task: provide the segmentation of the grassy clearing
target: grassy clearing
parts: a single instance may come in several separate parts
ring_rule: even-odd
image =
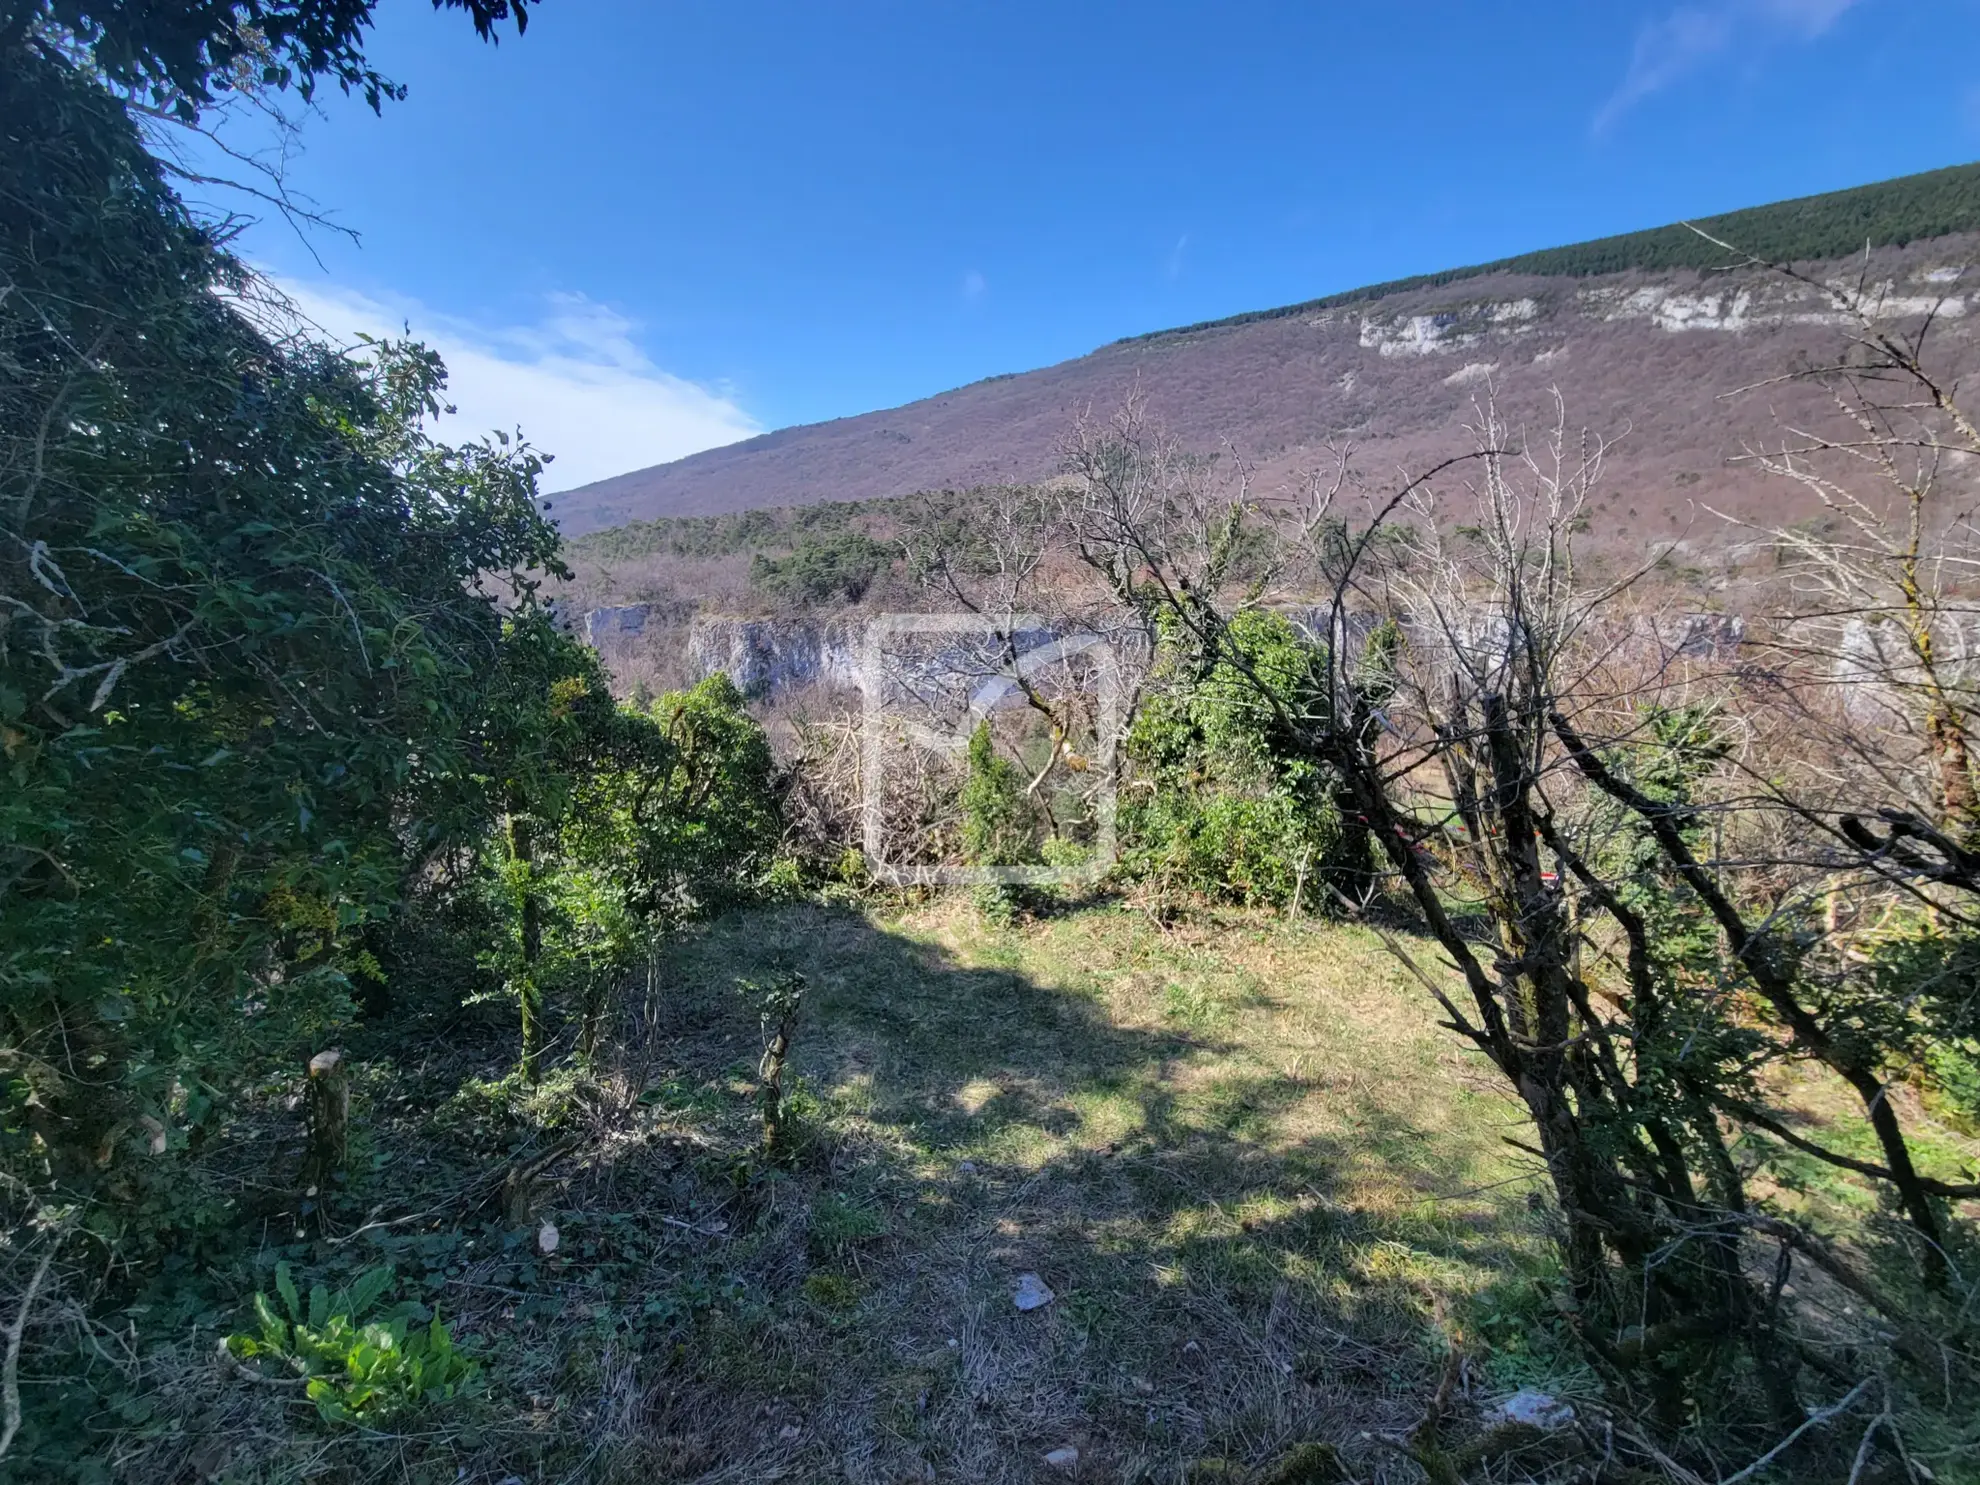
[[[1421,1478],[1361,1433],[1405,1429],[1420,1416],[1451,1338],[1473,1351],[1473,1392],[1593,1393],[1593,1382],[1551,1334],[1535,1283],[1552,1271],[1536,1164],[1505,1139],[1529,1139],[1522,1114],[1371,935],[1357,928],[1232,913],[1165,930],[1128,908],[1100,905],[1003,929],[946,900],[895,912],[805,904],[747,910],[703,927],[673,946],[645,1003],[631,1006],[615,1066],[527,1093],[497,1077],[510,1036],[505,1020],[400,1028],[366,1053],[380,1101],[361,1108],[372,1155],[328,1235],[269,1233],[235,1292],[262,1283],[278,1256],[334,1279],[384,1259],[486,1363],[486,1398],[410,1419],[369,1439],[327,1435],[298,1400],[213,1372],[212,1321],[109,1422],[124,1478],[892,1482],[1065,1480],[1045,1454],[1077,1448],[1076,1480],[1179,1481],[1268,1464],[1302,1441],[1336,1442],[1361,1479]],[[762,1023],[737,980],[765,980],[800,969],[811,985],[787,1085],[802,1152],[788,1170],[762,1166],[754,1086]],[[1028,1314],[1011,1302],[1021,1274],[1038,1274],[1056,1298]],[[1798,1168],[1761,1150],[1784,1190]],[[1833,1203],[1835,1182],[1808,1182],[1809,1202]],[[536,1241],[545,1220],[560,1233],[554,1254]],[[528,1182],[501,1177],[554,1155]]]
[[[1502,1134],[1516,1119],[1429,1018],[1371,935],[1250,920],[1165,933],[1130,911],[1090,910],[1018,929],[989,929],[965,908],[943,905],[887,919],[805,907],[731,917],[685,945],[669,965],[675,1056],[733,1093],[732,1138],[747,1117],[744,1052],[756,1043],[727,980],[787,964],[805,969],[814,988],[798,1055],[816,1136],[812,1158],[747,1233],[721,1239],[727,1268],[763,1300],[748,1322],[717,1326],[706,1349],[680,1358],[681,1383],[704,1410],[698,1436],[725,1442],[708,1463],[799,1478],[1023,1480],[1039,1477],[1048,1450],[1077,1447],[1082,1479],[1174,1479],[1205,1456],[1254,1463],[1309,1437],[1353,1441],[1359,1429],[1412,1422],[1441,1353],[1433,1316],[1545,1258]],[[1038,1273],[1058,1297],[1042,1311],[1019,1313],[1011,1296],[1023,1273]],[[787,1422],[753,1423],[752,1403]]]
[[[1546,1240],[1526,1202],[1532,1163],[1502,1141],[1521,1121],[1370,934],[1238,915],[1164,931],[1134,911],[1102,905],[1003,930],[946,901],[895,913],[802,904],[737,913],[687,936],[661,965],[651,1004],[630,1007],[623,1060],[607,1072],[533,1093],[462,1076],[499,1067],[505,1024],[403,1027],[367,1054],[392,1103],[360,1109],[373,1153],[329,1238],[270,1232],[239,1287],[264,1286],[278,1256],[327,1276],[387,1260],[486,1363],[487,1396],[366,1441],[327,1437],[299,1401],[213,1373],[213,1320],[110,1421],[130,1478],[313,1479],[1015,1481],[1066,1478],[1042,1462],[1048,1450],[1079,1449],[1078,1479],[1180,1481],[1203,1459],[1255,1465],[1306,1439],[1335,1440],[1375,1479],[1409,1473],[1360,1443],[1359,1431],[1413,1423],[1463,1317],[1529,1307]],[[803,1152],[791,1170],[765,1170],[755,1157],[758,1014],[735,983],[802,969],[811,987],[793,1061]],[[504,1191],[491,1146],[518,1165],[575,1142],[523,1188]],[[1011,1298],[1021,1274],[1039,1274],[1056,1299],[1026,1314]],[[1549,1363],[1510,1357],[1509,1387]],[[534,1241],[543,1220],[560,1230],[554,1255]],[[432,1219],[358,1228],[434,1208]]]

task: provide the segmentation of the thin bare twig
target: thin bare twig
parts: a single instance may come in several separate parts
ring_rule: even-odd
[[[22,1412],[19,1389],[19,1358],[25,1330],[38,1292],[46,1277],[60,1244],[59,1235],[50,1244],[25,1288],[18,1310],[7,1328],[4,1362],[0,1362],[0,1461],[5,1459],[21,1426]]]
[[[1718,1485],[1734,1485],[1755,1475],[1788,1449],[1809,1431],[1825,1424],[1852,1406],[1862,1394],[1876,1382],[1876,1378],[1865,1378],[1840,1400],[1826,1408],[1817,1410],[1772,1449],[1748,1466],[1720,1481]]]

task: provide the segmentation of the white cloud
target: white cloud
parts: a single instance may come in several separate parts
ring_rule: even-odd
[[[532,444],[556,457],[544,474],[543,489],[549,494],[746,438],[762,430],[732,398],[657,368],[634,341],[635,323],[580,294],[551,295],[541,318],[530,324],[487,325],[442,314],[408,299],[376,297],[345,288],[275,279],[300,313],[334,338],[348,341],[360,333],[396,337],[409,332],[441,354],[450,373],[446,397],[459,414],[443,423],[443,436],[460,441],[496,430],[522,431]]]
[[[1798,34],[1804,39],[1814,39],[1824,33],[1859,0],[1759,0],[1758,8],[1768,18]]]
[[[1186,232],[1178,238],[1167,258],[1165,264],[1166,277],[1172,281],[1178,279],[1184,271],[1186,250],[1189,242],[1189,236]]]
[[[983,298],[988,293],[988,282],[984,274],[979,270],[971,269],[963,277],[961,285],[962,296],[967,301],[974,302]]]
[[[1858,0],[1719,0],[1715,3],[1684,5],[1639,28],[1624,77],[1593,119],[1593,132],[1602,133],[1627,111],[1737,45],[1757,48],[1782,41],[1810,42],[1824,35]]]

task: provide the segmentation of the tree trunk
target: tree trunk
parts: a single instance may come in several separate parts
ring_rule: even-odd
[[[613,1000],[613,986],[609,971],[600,971],[594,966],[587,976],[583,1000],[578,1050],[581,1060],[589,1065],[595,1058]]]
[[[763,1153],[766,1161],[774,1164],[783,1162],[790,1154],[790,1132],[783,1104],[782,1078],[794,1038],[797,1019],[802,1006],[803,978],[793,974],[783,986],[772,1004],[778,1013],[778,1019],[760,1062],[759,1102],[762,1120]]]
[[[1957,709],[1943,701],[1935,705],[1927,721],[1927,735],[1938,767],[1942,810],[1942,829],[1961,846],[1972,847],[1980,840],[1980,801],[1977,797],[1965,721]]]
[[[528,818],[511,811],[506,821],[506,843],[515,881],[519,919],[520,970],[514,984],[520,1016],[520,1045],[519,1070],[526,1082],[535,1083],[540,1075],[542,1048],[542,988],[537,977],[542,945],[542,903],[536,891],[533,870],[533,845]]]
[[[791,1026],[788,1018],[779,1025],[763,1058],[759,1093],[764,1157],[772,1163],[781,1162],[787,1150],[788,1132],[782,1105],[781,1079],[789,1049]]]

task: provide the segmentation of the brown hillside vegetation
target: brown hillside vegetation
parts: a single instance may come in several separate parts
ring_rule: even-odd
[[[1610,460],[1597,537],[1650,539],[1718,528],[1697,510],[1700,500],[1763,521],[1795,517],[1790,488],[1766,482],[1734,460],[1817,406],[1813,390],[1775,386],[1734,395],[1835,348],[1831,309],[1819,292],[1753,271],[1683,269],[1580,277],[1498,273],[1352,303],[1126,341],[1050,368],[984,381],[895,409],[777,432],[555,496],[554,515],[569,536],[640,519],[908,495],[918,490],[1037,480],[1055,473],[1064,432],[1082,411],[1111,408],[1138,387],[1151,410],[1188,446],[1229,449],[1255,465],[1261,491],[1289,482],[1322,458],[1329,441],[1352,440],[1362,469],[1421,465],[1465,446],[1476,398],[1489,387],[1515,423],[1543,416],[1557,387],[1575,421],[1620,439]],[[1822,278],[1881,281],[1905,308],[1941,305],[1941,351],[1970,361],[1969,292],[1957,275],[1980,239],[1968,232],[1812,267]]]

